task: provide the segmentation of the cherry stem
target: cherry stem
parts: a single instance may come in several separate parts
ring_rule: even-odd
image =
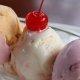
[[[42,0],[39,10],[39,13],[41,11],[43,3],[44,3],[44,0]]]

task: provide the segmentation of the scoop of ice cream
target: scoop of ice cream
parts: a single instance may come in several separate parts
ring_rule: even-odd
[[[6,6],[0,5],[0,31],[6,38],[7,43],[10,44],[14,43],[16,40],[18,35],[21,33],[20,24],[16,14],[11,8]]]
[[[53,71],[53,73],[52,80],[79,80],[80,78],[80,39],[73,41],[66,46],[61,52],[58,56],[54,64]]]
[[[53,29],[49,27],[49,28],[44,31],[40,32],[33,32],[35,31],[29,32],[24,32],[22,36],[12,52],[12,57],[11,55],[12,63],[15,69],[21,78],[28,80],[49,80],[51,79],[52,67],[53,62],[55,58],[55,57],[59,51],[63,48],[64,45],[62,41],[58,35]]]
[[[2,64],[9,60],[10,52],[9,46],[6,44],[5,38],[1,35],[0,36],[0,64]]]

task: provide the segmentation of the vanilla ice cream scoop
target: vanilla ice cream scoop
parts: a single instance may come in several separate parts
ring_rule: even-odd
[[[76,40],[75,40],[71,42],[66,46],[65,47],[60,53],[57,58],[54,64],[53,71],[53,73],[52,80],[80,80],[80,39]]]
[[[17,44],[12,52],[12,56],[11,57],[12,63],[14,67],[21,79],[22,80],[22,79],[29,80],[50,80],[51,78],[52,68],[53,62],[55,59],[55,57],[59,51],[63,48],[64,44],[58,35],[53,29],[49,27],[49,28],[41,32],[37,32],[31,31],[24,32],[24,33]]]
[[[6,6],[0,5],[0,33],[2,33],[5,37],[8,44],[11,44],[15,42],[17,38],[17,37],[21,32],[20,28],[20,24],[16,14],[11,8]]]

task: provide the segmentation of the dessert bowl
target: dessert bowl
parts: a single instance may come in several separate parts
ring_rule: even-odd
[[[64,42],[67,44],[68,43],[74,40],[77,39],[80,37],[80,35],[78,31],[80,31],[80,28],[79,27],[75,27],[75,26],[73,27],[69,25],[59,24],[59,23],[50,23],[48,25],[53,28],[60,36]],[[18,77],[11,74],[6,73],[4,69],[0,69],[0,80],[19,80]],[[24,18],[19,18],[20,21],[22,26],[23,26],[22,29],[24,28],[25,25],[25,19]],[[76,29],[76,32],[75,29]],[[79,30],[77,31],[77,30]],[[0,66],[1,67],[1,66]]]

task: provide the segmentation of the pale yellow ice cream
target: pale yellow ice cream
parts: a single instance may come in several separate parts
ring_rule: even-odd
[[[3,5],[0,5],[0,69],[2,69],[2,68],[7,72],[12,73],[10,74],[15,74],[15,72],[14,72],[10,63],[10,47],[8,46],[11,46],[18,41],[18,39],[22,33],[23,31],[21,27],[22,27],[16,14],[11,8]]]
[[[10,44],[14,43],[17,39],[18,35],[21,33],[20,24],[20,23],[16,14],[11,8],[6,6],[0,5],[0,33],[2,33],[5,37],[8,44]]]

